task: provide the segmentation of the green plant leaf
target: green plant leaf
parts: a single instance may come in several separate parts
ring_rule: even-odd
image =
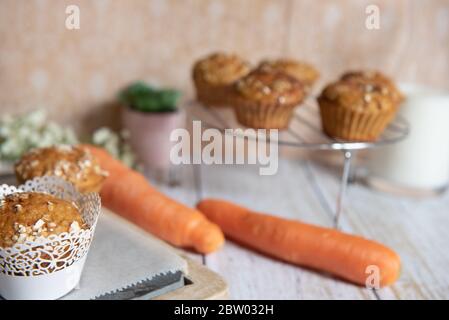
[[[131,109],[143,112],[169,112],[177,110],[177,106],[180,96],[180,92],[173,89],[156,89],[140,81],[132,84],[120,92],[119,97],[120,101],[131,108]]]

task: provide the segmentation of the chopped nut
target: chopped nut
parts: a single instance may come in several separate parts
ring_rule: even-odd
[[[54,207],[54,205],[51,201],[47,201],[47,206],[49,211],[52,211]]]
[[[32,167],[36,167],[39,163],[39,160],[34,160],[30,162],[30,166]]]
[[[274,91],[279,92],[284,92],[291,89],[292,86],[291,83],[283,80],[277,80],[273,82],[273,87]]]
[[[70,170],[71,165],[68,161],[62,160],[57,163],[56,163],[55,167],[65,173],[68,173]]]
[[[78,161],[78,164],[80,168],[86,168],[91,166],[92,164],[91,160],[89,159],[86,159]]]
[[[33,231],[37,231],[37,230],[41,229],[42,225],[43,227],[45,223],[46,222],[41,219],[40,219],[34,224],[33,229]]]
[[[73,221],[71,225],[70,226],[70,231],[68,232],[76,232],[80,230],[81,229],[77,221]]]
[[[269,94],[271,93],[271,89],[267,86],[264,86],[262,92],[263,90],[263,93],[268,95]]]
[[[94,170],[96,174],[102,175],[104,176],[108,176],[109,174],[108,172],[101,169],[100,166],[96,165],[95,167],[94,165]]]
[[[17,232],[21,234],[23,234],[27,232],[27,228],[24,226],[20,224],[16,224],[18,225],[15,224],[15,227]]]
[[[55,228],[56,227],[56,223],[52,222],[47,223],[48,227],[51,228]]]
[[[278,99],[279,103],[283,104],[284,103],[286,102],[286,98],[284,96],[280,96]]]
[[[22,210],[22,206],[19,204],[15,204],[13,207],[13,211],[16,213],[18,213]]]
[[[20,244],[21,244],[25,242],[27,238],[27,235],[25,234],[21,234],[17,237],[19,238],[15,241]]]

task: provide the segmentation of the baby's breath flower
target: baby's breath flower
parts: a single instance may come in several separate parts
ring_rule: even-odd
[[[67,143],[74,144],[78,142],[73,131],[69,128],[64,128],[53,122],[47,120],[44,110],[38,110],[17,116],[5,115],[0,119],[0,161],[16,161],[25,152],[33,148],[38,147],[48,146],[56,144]]]
[[[130,167],[134,168],[138,168],[138,164],[136,162],[135,156],[130,146],[127,142],[127,133],[123,131],[119,134],[106,127],[102,127],[95,131],[92,137],[92,143],[102,147],[108,151],[111,155],[117,158]]]

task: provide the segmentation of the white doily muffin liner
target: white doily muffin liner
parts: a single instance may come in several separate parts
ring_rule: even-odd
[[[50,236],[45,238],[41,237],[33,241],[29,241],[6,248],[0,248],[0,295],[7,299],[55,299],[64,295],[73,289],[79,281],[87,253],[91,243],[99,214],[101,210],[101,204],[99,195],[95,193],[83,194],[77,191],[73,185],[66,181],[56,177],[46,176],[27,181],[27,182],[19,187],[4,185],[0,185],[0,199],[9,194],[24,192],[38,192],[50,194],[58,198],[74,203],[80,211],[84,221],[89,228]]]

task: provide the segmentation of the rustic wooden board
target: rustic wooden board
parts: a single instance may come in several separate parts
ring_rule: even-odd
[[[199,263],[192,260],[188,257],[184,256],[188,264],[189,273],[188,278],[189,282],[184,287],[155,298],[155,300],[205,300],[228,299],[228,285],[221,276]]]

